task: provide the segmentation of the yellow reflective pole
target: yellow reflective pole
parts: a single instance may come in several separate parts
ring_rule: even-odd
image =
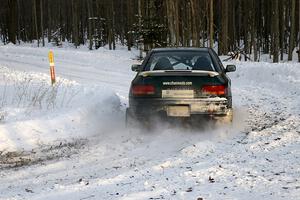
[[[49,51],[48,58],[49,56],[50,71],[51,79],[51,83],[52,85],[55,84],[56,81],[55,76],[55,72],[54,59],[53,52],[51,51]]]

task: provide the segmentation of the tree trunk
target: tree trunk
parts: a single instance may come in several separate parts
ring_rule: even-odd
[[[170,42],[172,46],[178,46],[179,44],[179,36],[180,32],[179,27],[179,19],[178,4],[178,0],[167,0],[167,16],[168,24],[170,35]]]
[[[37,13],[36,8],[37,10],[36,1],[37,0],[33,0],[33,11],[34,25],[35,29],[36,37],[38,44],[38,48],[39,46],[39,42],[40,44],[39,37],[38,26],[37,17]]]
[[[296,0],[290,0],[292,1],[291,6],[291,12],[290,17],[291,15],[290,24],[291,22],[290,29],[291,30],[290,33],[289,43],[288,60],[290,61],[292,60],[294,47],[295,35],[295,14]]]
[[[17,38],[19,45],[21,40],[22,40],[21,35],[21,20],[22,16],[20,16],[21,10],[20,4],[20,0],[17,0],[17,14],[18,12],[17,17]]]
[[[179,14],[179,9],[178,0],[171,0],[174,2],[173,7],[174,5],[173,12],[174,10],[175,23],[176,39],[176,46],[179,46],[179,37],[180,39],[179,34],[180,33],[179,26],[180,21]]]
[[[125,29],[126,30],[127,40],[127,46],[129,51],[131,51],[132,41],[132,35],[131,30],[132,24],[132,20],[131,16],[133,15],[132,8],[131,0],[127,0],[127,25]]]
[[[273,18],[272,22],[274,23],[273,26],[273,31],[272,31],[274,35],[273,34],[274,39],[273,50],[273,62],[276,63],[278,62],[279,50],[279,23],[278,6],[278,0],[273,0]]]
[[[43,0],[40,0],[40,24],[41,30],[42,44],[44,48],[45,44],[44,33],[43,18],[43,13],[44,15],[43,10]]]
[[[72,20],[73,24],[72,28],[73,26],[72,35],[72,41],[77,49],[78,45],[79,47],[79,31],[78,14],[78,0],[72,0]]]
[[[221,0],[221,4],[222,8],[220,9],[222,10],[221,17],[222,15],[221,24],[221,36],[219,44],[220,50],[220,54],[222,55],[226,55],[228,52],[228,1],[222,0]]]
[[[142,3],[141,1],[143,0],[138,0],[138,10],[139,22],[138,20],[139,26],[138,24],[139,30],[139,36],[138,41],[139,39],[138,43],[139,49],[139,58],[142,59],[142,51],[141,40],[143,39],[141,34],[142,22]]]
[[[48,0],[47,5],[48,3],[47,8],[47,15],[48,13],[47,19],[48,17],[47,22],[48,24],[47,25],[48,41],[49,44],[51,42],[52,34],[51,32],[52,28],[51,24],[52,20],[51,5],[51,0]]]
[[[210,33],[210,48],[213,48],[214,42],[214,11],[213,7],[214,9],[213,5],[214,7],[213,2],[215,0],[210,0],[210,4],[209,9],[210,7],[210,13],[209,11],[210,15],[209,19],[210,29],[209,27]]]
[[[195,17],[196,13],[196,4],[197,4],[196,0],[192,0],[190,1],[191,5],[191,10],[192,26],[192,46],[196,47],[198,42],[197,41],[197,25],[196,20],[197,18]]]
[[[298,30],[298,36],[299,34],[298,43],[299,46],[298,51],[298,62],[300,62],[300,0],[298,3],[298,23],[299,21]]]
[[[113,49],[114,50],[116,49],[115,36],[116,32],[115,34],[115,17],[114,4],[114,0],[111,0],[112,3],[111,4],[112,9],[111,7],[112,11],[112,35]]]
[[[168,25],[170,37],[170,42],[172,46],[175,45],[176,41],[176,37],[174,21],[175,21],[173,13],[173,0],[166,0],[167,13]]]
[[[190,7],[190,2],[187,2],[186,7],[184,10],[185,10],[184,13],[185,11],[186,20],[184,21],[186,21],[185,25],[186,23],[185,30],[185,39],[186,43],[185,41],[186,45],[184,45],[188,47],[190,46],[191,36],[190,38],[191,34],[191,23],[189,22],[193,21],[191,19],[191,14],[190,10],[191,6]]]
[[[17,1],[15,0],[9,0],[8,3],[9,8],[8,25],[8,40],[14,44],[16,44],[16,39],[17,21]]]
[[[279,1],[279,7],[278,5],[279,13],[279,23],[280,33],[279,31],[280,39],[280,48],[279,46],[280,50],[280,60],[283,60],[284,50],[284,26],[285,28],[284,23],[284,1]]]
[[[91,6],[91,1],[89,0],[87,1],[88,15],[88,30],[89,46],[89,50],[92,50],[93,45],[92,30],[92,20],[95,20],[92,18],[91,9],[92,9]]]
[[[257,19],[256,21],[257,16],[256,18],[254,7],[255,9],[255,0],[251,0],[251,21],[252,19],[251,28],[251,37],[254,57],[254,61],[257,61],[258,60],[257,45],[257,36],[256,23]]]

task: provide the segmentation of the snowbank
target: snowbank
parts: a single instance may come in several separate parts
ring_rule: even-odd
[[[41,73],[35,73],[21,72],[9,69],[5,67],[0,67],[0,92],[1,96],[0,109],[1,116],[0,133],[0,152],[17,151],[29,151],[35,148],[50,144],[54,142],[58,143],[62,141],[84,138],[97,134],[99,130],[103,130],[110,125],[106,123],[113,123],[115,117],[119,115],[120,105],[119,97],[111,90],[105,87],[97,86],[91,86],[87,88],[75,82],[66,79],[58,78],[57,83],[51,87],[49,76]]]

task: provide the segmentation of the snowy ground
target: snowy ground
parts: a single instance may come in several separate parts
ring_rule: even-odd
[[[222,127],[193,130],[168,127],[150,132],[139,130],[128,131],[124,127],[124,110],[126,106],[129,84],[135,73],[130,71],[130,67],[137,52],[128,52],[124,50],[110,51],[103,49],[95,51],[88,51],[84,49],[62,48],[53,48],[58,79],[57,87],[52,88],[50,84],[48,61],[47,56],[49,48],[35,48],[28,46],[16,47],[8,45],[0,47],[0,199],[167,199],[300,199],[300,65],[296,63],[284,63],[278,64],[237,62],[237,72],[231,74],[234,98],[235,120],[233,127]]]

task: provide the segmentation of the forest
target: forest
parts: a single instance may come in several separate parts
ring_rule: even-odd
[[[226,55],[230,52],[240,52],[246,55],[252,55],[253,61],[259,61],[262,54],[268,54],[274,62],[280,62],[287,53],[289,61],[293,59],[293,52],[297,51],[300,63],[300,11],[300,0],[294,0],[0,0],[0,40],[5,44],[37,41],[37,46],[44,46],[46,42],[58,46],[65,42],[73,43],[75,47],[86,44],[90,50],[96,49],[103,46],[108,45],[109,49],[115,49],[117,43],[127,46],[129,51],[133,46],[146,52],[153,48],[170,46],[175,47],[212,47],[217,49],[219,55]],[[245,55],[245,59],[250,58]]]

